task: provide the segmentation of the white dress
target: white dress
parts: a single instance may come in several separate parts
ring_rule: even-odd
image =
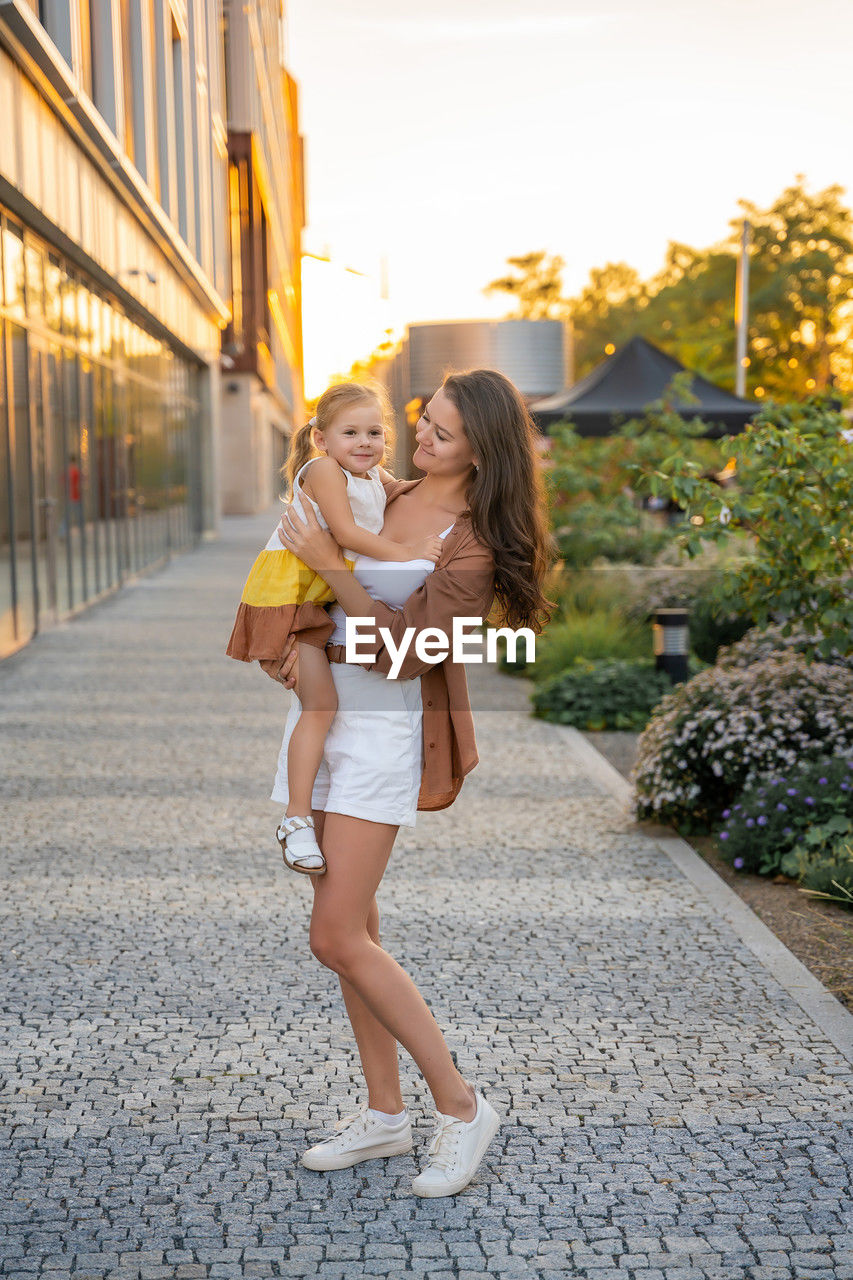
[[[331,663],[331,669],[338,700],[338,709],[326,738],[323,757],[312,794],[312,809],[399,826],[415,826],[423,763],[421,678],[392,680],[355,664]],[[371,596],[398,610],[434,569],[432,561],[385,562],[361,555],[355,558],[354,575]],[[288,804],[287,753],[289,740],[302,708],[293,693],[271,797],[277,804]],[[337,626],[329,644],[345,643],[345,611],[335,604],[328,612]],[[439,536],[446,537],[453,525]]]

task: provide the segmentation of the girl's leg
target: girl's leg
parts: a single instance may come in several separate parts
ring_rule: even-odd
[[[414,1059],[428,1083],[438,1111],[465,1120],[473,1119],[476,1108],[474,1092],[457,1070],[437,1023],[411,979],[380,945],[368,928],[374,901],[396,835],[397,827],[332,813],[326,815],[322,845],[328,868],[325,876],[314,884],[315,897],[311,923],[311,950],[321,962],[339,974],[349,1014],[352,1002],[353,1027],[366,1073],[370,1087],[372,1082],[376,1099],[369,1104],[383,1110],[400,1110],[395,1097],[389,1099],[384,1092],[391,1069],[390,1048],[393,1039],[402,1044]]]
[[[325,740],[337,709],[337,697],[328,661],[323,650],[309,644],[298,643],[298,674],[296,690],[302,709],[288,745],[287,768],[289,802],[286,811],[287,816],[307,816],[311,811],[312,790],[323,755]]]

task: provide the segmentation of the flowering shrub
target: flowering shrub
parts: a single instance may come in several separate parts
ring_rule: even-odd
[[[853,672],[845,667],[807,661],[795,652],[779,653],[745,667],[719,665],[701,672],[666,696],[638,742],[638,758],[634,773],[638,816],[668,821],[690,828],[711,824],[738,799],[740,792],[765,773],[775,777],[802,761],[832,755],[853,754]]]
[[[721,812],[723,824],[717,835],[722,856],[738,870],[768,874],[782,870],[789,874],[785,861],[787,855],[805,840],[811,848],[814,844],[813,832],[834,840],[850,831],[853,820],[853,759],[839,756],[832,759],[821,759],[767,776],[746,787],[735,804]]]
[[[790,629],[777,625],[771,625],[763,629],[753,628],[741,639],[725,648],[720,650],[717,661],[719,666],[732,667],[747,667],[758,661],[766,659],[782,652],[792,652],[815,657],[823,637],[821,632],[809,634],[801,624],[794,624]],[[830,665],[841,665],[853,670],[853,651],[843,653],[833,648],[826,656],[821,656],[821,661]]]

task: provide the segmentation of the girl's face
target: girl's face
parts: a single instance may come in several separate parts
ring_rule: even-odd
[[[385,451],[385,432],[379,405],[365,401],[340,409],[325,432],[315,427],[315,439],[319,448],[352,474],[361,475],[382,462]]]
[[[464,474],[477,462],[465,432],[461,416],[455,405],[443,390],[439,389],[426,406],[417,424],[416,432],[417,448],[413,457],[413,464],[421,470],[431,474],[452,476]]]

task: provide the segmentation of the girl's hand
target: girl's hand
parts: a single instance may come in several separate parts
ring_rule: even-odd
[[[290,506],[286,507],[277,531],[279,539],[286,548],[295,553],[302,562],[322,576],[324,571],[346,569],[341,549],[330,533],[322,528],[311,505],[306,503],[305,507],[306,519],[301,519],[298,512]]]
[[[443,541],[439,535],[428,535],[412,544],[411,549],[413,553],[412,559],[425,559],[437,563],[441,553]]]

